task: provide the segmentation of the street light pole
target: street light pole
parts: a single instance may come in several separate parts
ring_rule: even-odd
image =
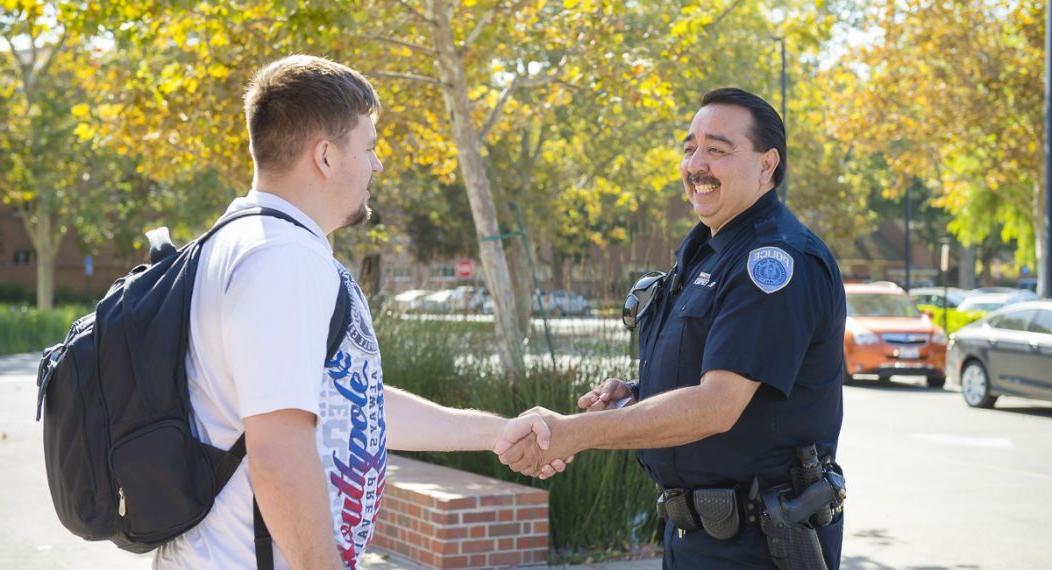
[[[787,59],[786,42],[784,37],[778,37],[777,39],[780,44],[781,60],[781,73],[780,77],[781,91],[781,116],[786,132],[786,138],[788,141],[787,100],[788,79],[787,70]],[[781,187],[781,201],[786,204],[789,184],[789,171],[787,157],[780,157],[785,161],[786,167]]]
[[[906,186],[904,199],[905,209],[905,249],[904,253],[905,283],[905,288],[908,292],[911,288],[911,262],[910,221],[911,215],[910,192],[911,184]]]
[[[948,279],[950,248],[950,238],[944,238],[940,240],[941,244],[940,259],[940,270],[942,274],[943,288],[942,306],[943,326],[944,333],[948,335]]]
[[[1046,5],[1046,31],[1045,72],[1046,76],[1045,109],[1046,114],[1045,149],[1045,208],[1042,240],[1044,247],[1044,260],[1043,267],[1039,268],[1038,294],[1046,299],[1052,297],[1052,3]]]

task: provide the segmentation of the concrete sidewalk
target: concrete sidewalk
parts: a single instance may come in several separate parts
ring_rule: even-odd
[[[360,568],[371,570],[427,570],[424,566],[418,565],[394,555],[383,553],[368,552],[363,558]],[[583,570],[593,569],[614,570],[659,570],[661,566],[661,559],[649,559],[647,560],[609,562],[579,565],[549,565],[548,568]]]

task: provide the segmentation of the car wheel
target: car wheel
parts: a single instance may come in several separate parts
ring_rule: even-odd
[[[972,360],[966,364],[961,376],[962,395],[969,406],[980,408],[992,408],[998,396],[991,395],[991,387],[987,373],[983,365],[978,360]]]
[[[929,376],[926,381],[929,388],[940,389],[944,386],[946,381],[945,376]]]

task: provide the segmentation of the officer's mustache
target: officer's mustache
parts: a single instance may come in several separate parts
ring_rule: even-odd
[[[710,175],[699,173],[696,173],[689,175],[687,181],[691,186],[708,185],[719,187],[722,183],[717,179]]]

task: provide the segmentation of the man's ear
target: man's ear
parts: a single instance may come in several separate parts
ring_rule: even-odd
[[[324,177],[328,178],[332,175],[333,169],[334,152],[335,148],[330,141],[323,139],[319,139],[314,145],[312,149],[312,156],[314,164]]]
[[[772,181],[774,173],[777,167],[781,162],[779,153],[777,149],[772,148],[762,154],[761,163],[760,185],[764,185]]]

